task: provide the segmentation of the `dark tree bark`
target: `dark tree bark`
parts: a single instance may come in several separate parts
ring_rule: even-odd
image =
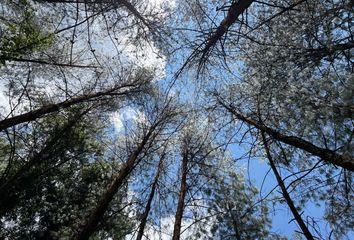
[[[297,210],[291,198],[283,181],[276,167],[270,152],[268,144],[266,139],[265,134],[262,130],[261,132],[262,138],[267,157],[272,170],[275,176],[279,186],[282,192],[282,194],[294,217],[296,221],[299,225],[305,236],[307,240],[314,240],[313,236],[312,235],[306,225],[301,216]]]
[[[354,41],[348,41],[350,42],[337,44],[336,45],[320,47],[321,48],[307,49],[307,50],[303,55],[314,61],[319,61],[326,57],[331,56],[339,52],[342,52],[350,50],[353,48],[354,48]]]
[[[172,240],[179,240],[180,238],[181,230],[181,226],[185,202],[185,198],[187,190],[187,183],[188,163],[188,152],[186,149],[183,154],[181,170],[181,179],[179,195],[178,203],[176,212],[175,216],[175,220],[173,234]]]
[[[237,20],[240,15],[246,11],[250,6],[254,0],[240,0],[236,1],[233,1],[229,9],[225,18],[221,22],[215,31],[211,31],[208,35],[209,37],[193,51],[191,55],[187,59],[181,68],[176,74],[177,78],[185,68],[195,59],[199,58],[198,69],[198,74],[202,70],[204,65],[207,61],[210,53],[217,43],[217,42],[221,41],[223,36],[227,33],[229,29]]]
[[[0,60],[9,61],[20,62],[37,63],[35,64],[49,65],[61,67],[80,68],[94,68],[92,69],[98,68],[98,66],[84,65],[79,65],[66,63],[62,63],[52,62],[40,59],[30,59],[11,57],[3,55],[1,57],[0,55]]]
[[[123,165],[113,181],[109,184],[94,210],[92,212],[89,216],[86,222],[80,230],[76,238],[78,240],[87,240],[95,231],[98,224],[101,220],[108,208],[110,203],[114,197],[114,196],[130,174],[139,163],[141,161],[138,157],[144,149],[147,144],[153,137],[154,132],[157,125],[153,125],[149,130],[140,143],[135,151],[130,155],[128,159]]]
[[[164,158],[164,153],[161,157],[159,162],[157,171],[155,175],[154,180],[152,184],[151,189],[145,209],[141,219],[137,236],[136,240],[141,240],[143,236],[147,220],[151,207],[152,202],[154,197],[161,171],[162,165]]]
[[[209,38],[208,38],[204,47],[202,51],[201,51],[203,55],[201,56],[202,60],[207,54],[215,45],[227,32],[231,25],[233,25],[240,15],[245,12],[246,9],[251,5],[254,0],[237,0],[239,1],[234,1],[228,11],[227,15],[220,24],[214,33],[213,32]]]
[[[101,97],[114,96],[120,96],[127,95],[130,93],[139,92],[139,84],[126,84],[121,86],[112,88],[105,91],[98,92],[89,94],[84,94],[59,103],[46,105],[38,109],[22,114],[13,117],[7,118],[1,121],[0,122],[0,132],[10,127],[26,122],[33,121],[37,119],[42,117],[47,114],[59,111],[61,109],[65,109],[77,104],[93,100],[96,100]]]
[[[232,212],[232,209],[228,206],[229,215],[230,215],[232,221],[232,225],[234,232],[236,240],[242,240],[241,237],[238,226],[238,224],[237,220]]]
[[[332,150],[328,149],[321,148],[315,145],[310,142],[298,137],[285,135],[267,126],[260,122],[246,117],[237,112],[233,107],[226,104],[221,100],[219,98],[218,102],[238,119],[268,134],[276,140],[303,150],[312,154],[319,157],[328,163],[341,167],[350,171],[354,173],[354,158],[348,155],[343,155],[339,154]]]

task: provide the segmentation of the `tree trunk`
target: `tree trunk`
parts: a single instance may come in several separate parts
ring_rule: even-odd
[[[86,102],[90,100],[96,99],[100,97],[111,96],[119,96],[127,94],[136,91],[135,87],[138,87],[133,84],[128,84],[118,87],[112,88],[108,90],[95,93],[88,94],[84,94],[56,104],[49,104],[42,107],[38,109],[22,114],[9,118],[0,121],[0,132],[10,127],[26,122],[33,121],[37,119],[42,117],[47,114],[59,111],[61,109],[65,109],[70,107],[76,104]],[[121,92],[116,91],[125,88],[129,89]],[[133,87],[133,90],[130,90],[129,87]]]
[[[308,240],[314,240],[313,236],[312,235],[308,229],[301,216],[297,210],[290,196],[282,179],[276,167],[270,152],[269,147],[266,141],[265,133],[261,130],[262,138],[267,157],[269,161],[272,171],[273,171],[279,186],[281,188],[282,194],[294,217],[303,232],[303,233]]]
[[[202,58],[204,58],[217,42],[221,40],[221,39],[227,32],[229,28],[247,8],[251,5],[254,0],[245,0],[239,1],[241,0],[237,1],[234,1],[229,9],[227,14],[225,18],[222,21],[214,33],[209,37],[203,50],[202,51],[203,55]]]
[[[182,161],[181,172],[182,176],[181,179],[179,197],[178,204],[175,216],[175,220],[173,234],[172,240],[178,240],[180,239],[181,227],[182,220],[184,208],[185,197],[187,189],[187,175],[188,169],[187,171],[188,163],[188,154],[189,153],[185,152]]]
[[[232,210],[229,206],[229,203],[227,206],[232,222],[232,224],[235,235],[236,240],[242,240],[241,237],[238,226],[238,223],[232,212]]]
[[[88,218],[88,219],[79,232],[76,238],[78,240],[87,240],[95,231],[98,224],[101,220],[108,208],[110,203],[119,189],[125,181],[129,175],[138,164],[141,161],[138,158],[139,155],[143,150],[145,146],[150,139],[156,126],[155,124],[144,137],[142,141],[134,152],[129,156],[128,160],[124,163],[119,172],[111,183],[109,184],[97,205]]]
[[[158,167],[151,189],[147,203],[140,223],[138,232],[136,240],[141,240],[143,236],[147,220],[151,207],[152,201],[154,197],[158,181],[161,171],[162,164],[163,162],[164,156],[161,156],[158,166]]]
[[[238,119],[247,123],[257,128],[258,130],[263,131],[273,137],[274,139],[295,147],[301,149],[321,158],[328,163],[332,163],[334,165],[341,167],[350,171],[354,173],[354,158],[348,155],[344,155],[338,154],[334,151],[318,147],[313,144],[312,143],[298,137],[288,136],[268,127],[262,123],[259,122],[252,119],[247,118],[235,111],[232,106],[227,106],[223,101],[219,99],[218,102]]]
[[[20,62],[37,63],[35,64],[49,65],[62,67],[77,68],[90,68],[94,69],[98,68],[98,66],[84,65],[79,65],[67,63],[62,63],[52,62],[40,59],[33,59],[19,58],[11,57],[4,55],[0,55],[0,60],[9,61]]]

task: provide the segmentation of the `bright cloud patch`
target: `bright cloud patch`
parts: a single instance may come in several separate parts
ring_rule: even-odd
[[[147,117],[141,112],[137,110],[130,107],[127,107],[123,108],[118,111],[111,114],[110,118],[114,126],[116,131],[119,132],[123,130],[126,127],[130,125],[137,124],[143,124],[148,122]]]
[[[159,226],[148,224],[146,225],[143,239],[146,240],[152,240],[150,239],[159,240],[168,240],[172,239],[173,233],[174,224],[175,220],[175,216],[170,215],[172,216],[165,217],[161,219],[161,228],[160,230]],[[186,239],[189,237],[193,237],[195,234],[195,228],[192,220],[186,219],[188,220],[184,219],[182,221],[182,230],[181,239]],[[205,230],[209,235],[210,231],[210,227],[211,226],[207,225],[205,226]],[[135,239],[133,238],[137,236],[127,235],[125,239]]]
[[[130,107],[126,107],[116,112],[112,113],[111,118],[112,123],[113,121],[114,126],[117,131],[121,131],[124,127],[128,121],[135,121],[136,119],[137,113],[134,109]]]

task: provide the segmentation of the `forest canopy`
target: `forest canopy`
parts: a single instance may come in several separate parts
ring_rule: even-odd
[[[350,0],[260,0],[170,0],[2,0],[0,4],[0,239],[75,239],[79,240],[160,239],[217,239],[221,240],[280,239],[353,239],[354,234],[354,3]]]

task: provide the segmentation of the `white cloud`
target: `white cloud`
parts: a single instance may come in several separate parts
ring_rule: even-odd
[[[130,107],[126,107],[126,108],[121,109],[118,111],[111,114],[110,118],[113,123],[116,130],[117,131],[119,132],[120,131],[124,128],[125,123],[130,120],[133,120],[133,122],[136,118],[137,113],[134,109]]]
[[[170,215],[161,219],[161,230],[159,226],[148,224],[146,225],[143,239],[146,240],[169,240],[171,239],[173,235],[173,231],[174,227],[175,217],[174,215]],[[186,239],[189,237],[193,237],[194,234],[195,236],[195,227],[193,224],[193,220],[189,219],[182,219],[182,226],[181,231],[182,229],[181,239]],[[210,227],[211,226],[207,225],[203,229],[208,233],[210,233]],[[133,238],[137,236],[128,235],[125,239],[128,240],[135,239]]]
[[[123,130],[126,125],[126,124],[130,123],[134,124],[139,123],[139,124],[148,122],[148,120],[146,116],[143,112],[137,110],[131,107],[126,107],[124,108],[123,108],[118,111],[111,114],[110,118],[114,126],[116,131],[119,132]]]
[[[8,98],[5,94],[5,88],[4,83],[0,83],[0,114],[3,116],[5,116],[9,114],[10,110],[9,101],[8,103]]]

